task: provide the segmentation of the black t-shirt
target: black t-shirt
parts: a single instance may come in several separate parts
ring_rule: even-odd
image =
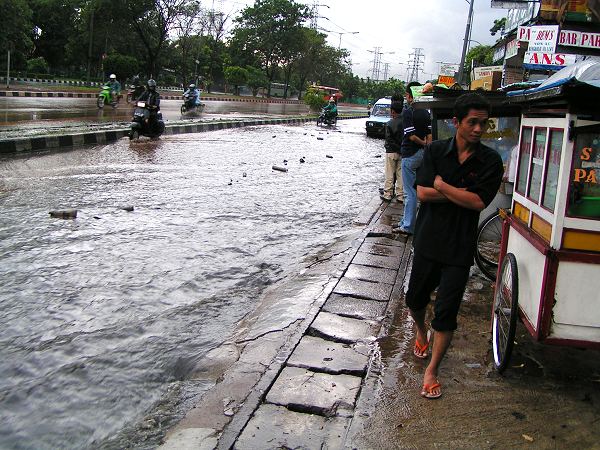
[[[384,146],[386,150],[386,153],[401,153],[401,145],[403,138],[403,130],[401,117],[397,117],[387,122],[385,126],[385,142]]]
[[[415,251],[428,258],[448,265],[471,266],[476,245],[479,212],[447,201],[443,202],[422,202],[417,217],[413,242]],[[417,186],[432,187],[436,175],[440,175],[446,183],[459,188],[463,188],[478,195],[486,206],[492,202],[500,186],[504,170],[500,155],[494,150],[482,144],[478,148],[462,165],[458,161],[458,154],[454,138],[448,140],[436,141],[425,149],[423,162],[417,173]]]
[[[407,105],[402,112],[402,125],[404,129],[404,135],[401,147],[401,153],[403,157],[408,157],[413,156],[416,152],[422,148],[421,146],[409,139],[413,134],[424,140],[427,135],[431,133],[431,118],[429,112],[424,109],[413,109],[412,105]]]

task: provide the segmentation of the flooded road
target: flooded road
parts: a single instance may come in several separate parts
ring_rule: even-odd
[[[133,113],[133,105],[121,100],[116,108],[108,107],[100,109],[96,107],[96,98],[44,98],[16,97],[0,97],[0,132],[15,126],[27,128],[44,126],[49,127],[71,122],[90,123],[129,122]],[[258,115],[278,117],[289,115],[308,114],[308,107],[303,103],[293,104],[249,102],[217,101],[201,100],[206,106],[202,114],[190,114],[182,116],[180,110],[182,102],[178,100],[162,100],[161,101],[161,110],[164,120],[169,121],[191,118],[230,118],[254,116]]]
[[[135,430],[145,427],[148,415],[173,417],[209,386],[185,380],[197,361],[231,335],[238,321],[255,308],[263,290],[300,270],[302,260],[332,242],[346,238],[352,231],[351,221],[376,193],[383,177],[383,142],[364,137],[364,119],[339,121],[337,130],[318,129],[315,125],[259,127],[165,137],[158,141],[116,143],[65,152],[0,158],[0,259],[0,372],[0,448],[122,448],[124,440],[131,447],[154,448],[152,442],[138,443]],[[50,219],[48,210],[76,207],[80,211],[76,220]],[[283,165],[287,159],[288,173],[271,170],[272,165]],[[121,435],[118,446],[109,440]],[[134,206],[133,212],[122,210],[123,206]]]

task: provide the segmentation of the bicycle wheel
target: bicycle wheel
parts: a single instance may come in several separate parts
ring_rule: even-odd
[[[503,219],[497,211],[482,221],[478,229],[477,238],[477,243],[475,255],[475,262],[485,276],[495,282],[500,250],[500,246],[502,235],[502,229]]]
[[[497,283],[494,298],[493,321],[493,345],[494,365],[497,371],[501,373],[505,370],[509,362],[513,348],[517,322],[518,310],[518,271],[516,258],[512,253],[508,253],[503,260],[500,273],[500,279]]]

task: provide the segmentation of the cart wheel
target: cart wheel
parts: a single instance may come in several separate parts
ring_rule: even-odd
[[[503,219],[499,212],[495,212],[483,220],[478,228],[477,239],[477,243],[475,255],[475,262],[483,274],[490,280],[495,281],[498,264],[502,234],[502,229]]]
[[[502,262],[500,273],[500,278],[497,282],[494,299],[493,322],[493,344],[494,364],[497,371],[501,373],[505,370],[508,365],[513,347],[518,315],[518,270],[515,256],[511,253],[507,253]]]

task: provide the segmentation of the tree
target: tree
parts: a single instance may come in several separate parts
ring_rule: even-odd
[[[499,30],[502,35],[504,33],[505,25],[506,27],[506,22],[507,18],[505,17],[503,18],[494,20],[494,24],[492,28],[490,30],[491,35],[494,37]]]
[[[43,57],[39,57],[37,58],[31,59],[27,61],[27,71],[29,76],[32,76],[34,74],[44,74],[44,75],[49,73],[49,67],[47,63]]]
[[[470,72],[469,68],[474,67],[485,66],[493,64],[493,54],[494,52],[493,47],[485,45],[479,45],[470,49],[466,56],[465,61],[465,70],[468,72],[467,77],[467,82],[470,82]]]
[[[233,66],[225,68],[224,72],[226,83],[234,85],[234,94],[239,96],[239,86],[244,85],[247,81],[249,76],[248,71],[244,68],[236,66]]]
[[[112,73],[116,74],[118,79],[123,80],[131,77],[139,72],[139,68],[137,59],[131,56],[122,55],[118,53],[112,53],[106,57],[104,61],[104,68],[107,73]]]
[[[246,69],[248,74],[247,83],[248,87],[252,90],[252,94],[256,97],[260,88],[264,88],[268,86],[269,82],[265,74],[262,70],[252,66],[248,66]]]
[[[32,49],[31,31],[33,27],[31,20],[32,12],[26,0],[0,0],[0,28],[2,32],[0,39],[0,51],[2,64],[5,65],[7,51],[11,49],[11,65],[17,68],[21,68],[25,66],[27,57]]]
[[[281,64],[290,64],[297,52],[296,44],[291,48],[293,37],[297,37],[302,24],[310,15],[307,7],[290,0],[256,0],[254,6],[245,8],[237,19],[231,43],[232,48],[236,46],[243,52],[253,55],[265,72],[269,81],[269,88],[268,95],[270,95],[270,86]]]

